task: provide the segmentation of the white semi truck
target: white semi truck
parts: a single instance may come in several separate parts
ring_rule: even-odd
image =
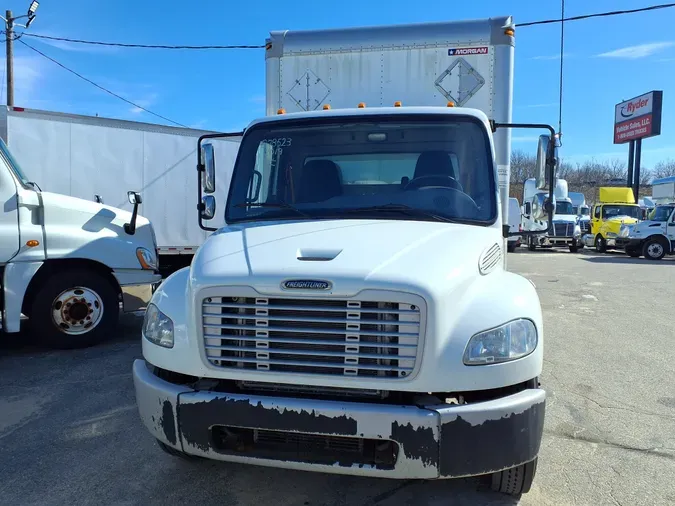
[[[590,206],[587,205],[585,195],[580,192],[569,192],[569,196],[572,202],[574,214],[578,215],[578,221],[582,236],[590,231]],[[583,243],[581,245],[583,248]]]
[[[666,255],[675,253],[675,176],[652,180],[652,195],[651,200],[655,205],[644,220],[632,225],[624,225],[620,231],[620,236],[627,237],[625,248],[626,253],[632,257],[644,256],[648,260],[660,260]]]
[[[514,26],[510,16],[483,20],[323,31],[273,32],[266,43],[268,116],[251,122],[243,134],[224,211],[226,225],[214,232],[197,252],[191,266],[168,277],[153,296],[143,327],[143,359],[134,362],[133,373],[140,418],[167,453],[266,466],[377,477],[430,479],[491,474],[494,489],[511,494],[527,493],[533,480],[543,428],[546,395],[538,380],[542,370],[544,335],[541,306],[533,283],[505,269],[511,127],[543,130],[537,164],[539,187],[554,179],[556,150],[550,125],[511,125],[514,48]],[[201,138],[198,169],[203,178],[200,215],[205,221],[215,216],[217,160],[211,142],[226,135]],[[534,201],[533,213],[543,220],[553,211],[553,190]]]
[[[208,234],[194,225],[198,223],[198,211],[193,202],[198,183],[194,173],[196,142],[200,136],[212,132],[201,130],[30,109],[19,107],[0,107],[0,136],[6,143],[20,165],[29,169],[31,176],[43,190],[88,200],[98,198],[106,204],[131,212],[131,206],[127,201],[127,190],[133,189],[143,194],[143,215],[150,220],[155,230],[159,255],[159,268],[165,275],[188,264]],[[224,204],[240,136],[214,143],[219,161],[219,186],[220,206]]]
[[[0,139],[0,201],[3,205],[0,211],[0,308],[2,312],[2,330],[6,333],[19,333],[22,314],[26,315],[33,334],[45,345],[56,348],[73,348],[93,345],[114,334],[122,301],[124,311],[135,311],[146,306],[152,294],[153,285],[161,279],[157,272],[157,250],[154,231],[148,220],[137,214],[142,197],[136,192],[129,192],[129,199],[134,206],[131,212],[72,197],[41,191],[39,184],[26,176],[4,143]]]
[[[524,211],[523,230],[533,232],[528,238],[528,250],[533,251],[538,247],[550,247],[562,245],[567,246],[572,253],[576,252],[584,246],[581,240],[581,231],[579,223],[579,218],[574,211],[572,201],[569,195],[567,181],[563,179],[556,179],[554,192],[555,200],[555,218],[550,229],[547,222],[536,218],[532,212],[532,199],[545,192],[537,188],[535,179],[529,179],[525,181],[523,199],[524,203]]]

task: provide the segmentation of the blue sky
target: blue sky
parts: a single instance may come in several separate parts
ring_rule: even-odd
[[[516,23],[559,16],[559,3],[524,0],[509,2],[489,0],[469,2],[446,2],[444,11],[437,0],[342,0],[338,2],[299,0],[241,2],[226,1],[194,2],[190,4],[173,0],[41,0],[38,15],[29,31],[45,35],[122,42],[181,44],[263,44],[269,30],[320,28],[478,18],[513,14]],[[562,156],[573,163],[590,158],[627,158],[627,147],[612,145],[613,104],[654,89],[664,90],[663,135],[643,142],[643,164],[649,167],[661,159],[675,158],[675,8],[632,15],[578,21],[566,24],[566,44]],[[141,105],[181,123],[198,128],[221,130],[240,128],[256,116],[264,115],[264,50],[206,51],[173,51],[96,47],[27,38],[23,40],[91,79]],[[15,47],[15,104],[34,108],[152,122],[161,121],[98,90],[16,42]],[[558,124],[559,24],[517,28],[514,120]],[[566,0],[566,16],[602,11],[635,8],[655,4],[658,0]],[[533,150],[536,141],[532,136],[515,135],[513,148]],[[4,6],[16,14],[25,12],[30,0],[5,0]]]

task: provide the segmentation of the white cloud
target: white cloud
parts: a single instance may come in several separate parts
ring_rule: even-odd
[[[538,141],[539,137],[535,136],[513,136],[511,140],[515,143],[535,142]]]
[[[159,95],[153,92],[142,96],[139,98],[130,98],[127,96],[124,97],[141,107],[133,107],[128,111],[134,114],[139,114],[145,112],[143,108],[147,109],[153,106],[157,102]],[[118,93],[122,96],[126,94]]]
[[[258,104],[264,104],[266,100],[266,96],[263,94],[258,94],[260,95],[255,95],[250,98],[250,102]]]
[[[41,57],[25,56],[14,56],[14,76],[15,104],[30,107],[36,102],[40,102],[41,92],[41,84],[44,79],[45,69],[44,61]],[[0,58],[0,62],[2,82],[0,85],[0,102],[6,103],[6,62],[5,58]]]
[[[599,57],[629,59],[636,59],[650,56],[658,52],[675,45],[675,42],[669,41],[671,42],[665,42],[649,43],[626,47],[603,53],[596,55]]]

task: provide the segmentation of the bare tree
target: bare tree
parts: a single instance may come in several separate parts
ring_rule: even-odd
[[[670,159],[656,163],[655,167],[651,172],[654,178],[659,178],[667,177],[671,176],[675,176],[675,160]]]

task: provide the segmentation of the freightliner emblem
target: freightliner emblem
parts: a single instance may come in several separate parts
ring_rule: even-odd
[[[327,281],[315,280],[288,280],[282,283],[282,287],[285,289],[317,290],[330,290],[333,284]]]

